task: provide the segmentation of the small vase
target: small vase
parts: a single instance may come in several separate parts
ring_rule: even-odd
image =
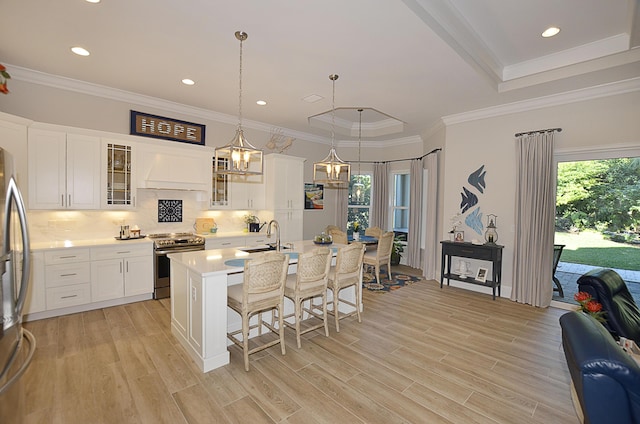
[[[356,242],[357,241],[360,239],[360,235],[359,232],[354,232],[353,234],[353,238]]]

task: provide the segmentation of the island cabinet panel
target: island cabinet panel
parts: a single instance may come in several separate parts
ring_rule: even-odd
[[[171,285],[172,333],[186,350],[199,367],[205,372],[229,363],[229,353],[227,349],[227,274],[221,274],[204,276],[188,268],[178,261],[172,260],[171,267]]]

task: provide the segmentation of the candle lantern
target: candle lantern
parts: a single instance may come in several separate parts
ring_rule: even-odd
[[[487,214],[487,225],[485,233],[485,237],[486,243],[484,244],[496,244],[498,238],[498,234],[496,228],[497,216],[492,214]]]

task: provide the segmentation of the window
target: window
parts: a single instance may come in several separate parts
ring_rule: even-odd
[[[407,173],[394,173],[393,175],[392,210],[391,218],[392,220],[392,227],[393,231],[398,232],[407,233],[409,225],[409,214],[410,192],[410,175]]]
[[[364,228],[369,228],[369,221],[371,202],[371,183],[372,177],[368,174],[363,174],[357,175],[352,174],[349,186],[348,205],[348,223],[357,222]]]

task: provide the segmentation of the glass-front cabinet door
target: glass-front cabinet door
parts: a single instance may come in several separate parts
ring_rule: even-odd
[[[106,176],[106,196],[104,200],[106,208],[120,209],[135,208],[135,184],[133,176],[134,166],[134,153],[132,145],[107,140],[103,143],[106,150],[106,172],[102,174]]]
[[[211,202],[210,207],[213,209],[225,209],[230,207],[229,190],[229,174],[220,174],[216,173],[215,158],[214,156],[212,163],[212,185]],[[225,169],[228,159],[224,158],[219,158],[219,168]]]

